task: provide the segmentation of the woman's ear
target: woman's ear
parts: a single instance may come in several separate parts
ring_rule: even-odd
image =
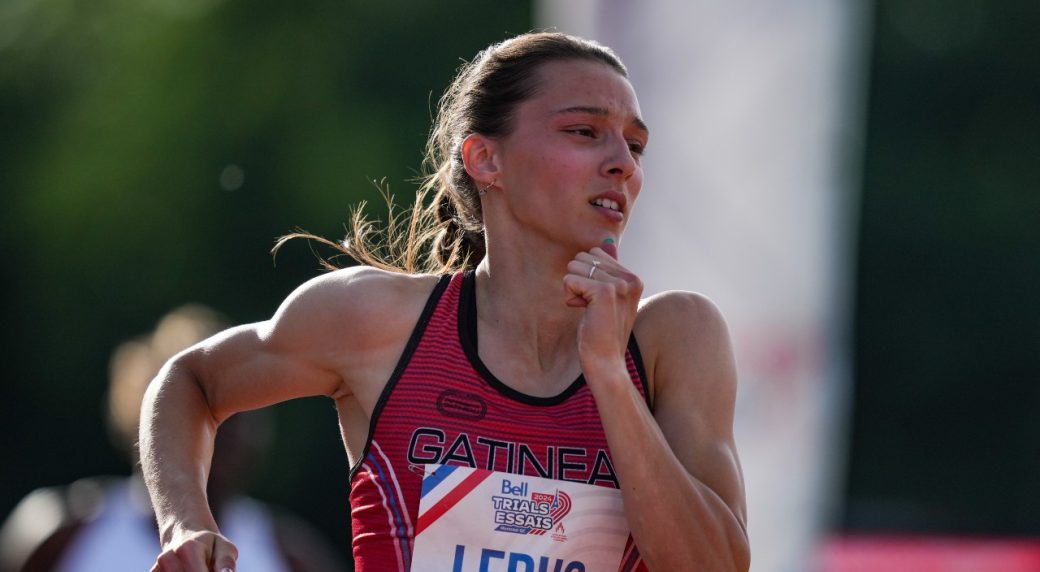
[[[498,148],[495,141],[483,135],[474,133],[467,136],[464,140],[461,147],[462,158],[466,172],[478,186],[491,182],[498,178],[500,173],[497,164],[497,154]]]

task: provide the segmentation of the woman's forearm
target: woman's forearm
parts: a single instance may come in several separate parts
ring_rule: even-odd
[[[175,361],[168,364],[150,385],[143,400],[140,430],[140,449],[142,470],[156,514],[161,540],[164,546],[168,545],[180,530],[218,530],[206,497],[206,484],[213,452],[213,444],[218,424],[212,415],[204,393],[190,369]]]
[[[747,570],[750,561],[746,532],[738,517],[716,492],[690,474],[673,452],[655,420],[626,374],[620,374],[613,383],[590,384],[596,399],[622,491],[626,512],[632,533],[643,559],[651,570],[710,570],[714,571]]]

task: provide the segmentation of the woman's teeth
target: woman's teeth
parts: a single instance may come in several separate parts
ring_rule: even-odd
[[[619,204],[615,201],[609,199],[603,198],[596,198],[592,203],[594,205],[610,209],[615,211],[619,211]]]

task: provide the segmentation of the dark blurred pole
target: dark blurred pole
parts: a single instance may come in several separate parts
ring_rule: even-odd
[[[1040,280],[1040,160],[1040,43],[1040,4],[1029,0],[900,2],[884,0],[877,3],[868,124],[856,310],[856,392],[847,511],[841,527],[850,532],[906,532],[957,535],[1040,536],[1040,466],[1037,445],[1040,435],[1040,299],[1036,294]]]

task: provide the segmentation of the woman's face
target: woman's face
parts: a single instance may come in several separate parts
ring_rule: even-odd
[[[524,233],[539,233],[551,241],[578,250],[586,250],[602,243],[607,236],[618,240],[625,227],[641,188],[643,176],[640,155],[648,140],[648,131],[641,118],[637,99],[630,82],[606,64],[584,60],[570,60],[543,64],[537,73],[538,85],[535,95],[518,106],[513,117],[512,132],[499,140],[499,188],[509,216],[518,223]]]

